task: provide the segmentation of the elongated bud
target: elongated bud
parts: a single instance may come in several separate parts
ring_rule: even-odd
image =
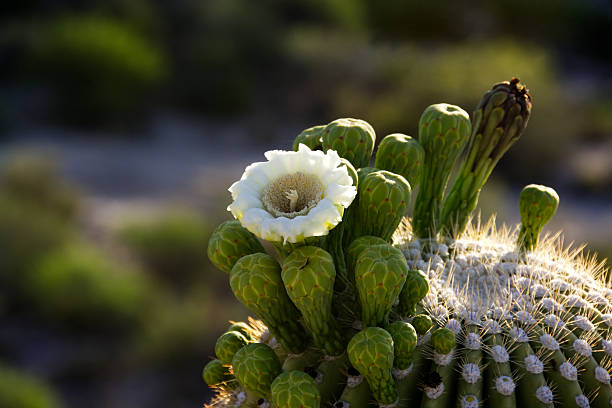
[[[408,369],[412,362],[412,358],[417,345],[417,333],[413,326],[409,323],[401,321],[392,323],[386,327],[387,332],[392,335],[394,346],[394,367],[400,370]]]
[[[370,172],[360,182],[358,192],[359,198],[356,218],[359,223],[359,236],[366,235],[378,236],[388,242],[398,226],[407,208],[410,198],[411,188],[405,178],[397,174],[382,170]]]
[[[319,408],[321,401],[320,393],[314,380],[307,374],[301,371],[294,370],[294,371],[285,372],[276,377],[271,386],[273,407],[278,408]]]
[[[282,372],[281,364],[277,356],[270,347],[262,343],[251,343],[238,351],[234,357],[232,363],[234,375],[245,390],[252,392],[261,398],[269,398],[273,380]]]
[[[303,130],[294,140],[292,148],[293,151],[298,151],[299,144],[304,144],[312,150],[321,150],[322,146],[322,142],[321,137],[327,125],[319,125]]]
[[[554,189],[540,185],[531,184],[525,187],[521,192],[519,199],[519,207],[521,218],[521,225],[517,244],[522,251],[531,251],[537,247],[539,236],[544,225],[550,221],[557,209],[559,202],[559,198]]]
[[[347,350],[350,361],[353,367],[359,371],[367,380],[374,398],[381,404],[391,404],[397,401],[398,395],[395,383],[392,374],[394,355],[394,345],[392,337],[388,332],[381,328],[377,327],[368,327],[355,335],[348,344]]]
[[[425,153],[425,159],[421,176],[420,189],[416,199],[413,220],[413,231],[418,238],[435,238],[440,225],[440,215],[444,191],[454,164],[465,147],[471,132],[471,125],[469,116],[464,110],[457,106],[446,104],[436,104],[428,107],[423,113],[419,122],[419,143],[423,146]]]
[[[342,354],[344,347],[342,336],[338,329],[335,318],[332,314],[332,302],[334,291],[335,269],[332,257],[328,252],[320,248],[312,246],[304,246],[296,249],[284,260],[282,270],[282,278],[289,297],[301,312],[306,326],[312,335],[315,345],[323,350],[327,355],[336,356]]]
[[[361,307],[363,326],[387,326],[389,313],[403,286],[408,272],[408,268],[405,258],[400,250],[387,244],[372,247],[363,251],[358,257],[355,269],[355,283]]]
[[[304,330],[298,322],[300,314],[288,296],[281,278],[281,268],[273,258],[266,254],[259,253],[245,256],[234,265],[230,274],[230,285],[237,299],[241,302],[268,326],[269,330],[287,351],[300,354],[306,347],[307,341]]]
[[[368,165],[372,155],[376,138],[375,132],[371,125],[362,120],[347,118],[342,118],[334,121],[327,125],[323,132],[322,139],[322,151],[333,150],[337,151],[340,156],[350,161],[355,168],[360,168]]]
[[[413,316],[416,312],[416,306],[427,294],[429,290],[429,284],[425,275],[420,270],[410,270],[407,276],[407,278],[399,297],[399,303],[397,309],[398,313],[402,316]]]
[[[217,227],[209,240],[207,253],[209,258],[212,263],[224,272],[229,273],[236,262],[243,256],[259,252],[264,253],[265,251],[261,244],[254,235],[243,227],[238,220],[233,220],[224,222]]]
[[[446,235],[456,238],[465,230],[469,216],[476,207],[481,189],[499,160],[505,153],[521,136],[529,119],[532,105],[530,96],[527,89],[521,84],[519,79],[515,78],[510,82],[506,81],[494,85],[492,89],[485,94],[474,112],[472,136],[468,145],[466,158],[450,191],[445,200],[442,215],[442,232]]]
[[[386,170],[403,176],[408,182],[413,189],[419,184],[424,157],[424,150],[418,141],[407,135],[397,133],[386,136],[380,143],[376,154],[375,167],[382,170]]]

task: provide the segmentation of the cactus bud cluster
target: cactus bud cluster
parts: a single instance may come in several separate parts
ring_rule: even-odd
[[[383,138],[370,168],[376,136],[371,126],[362,120],[344,119],[305,130],[295,140],[293,150],[329,169],[323,174],[307,168],[272,179],[256,173],[258,183],[233,185],[232,194],[244,193],[246,198],[230,208],[242,220],[223,223],[211,236],[208,253],[212,262],[228,274],[233,294],[260,320],[232,323],[216,342],[216,358],[204,365],[203,380],[218,391],[210,406],[300,408],[443,407],[611,407],[612,399],[610,372],[612,365],[612,293],[601,265],[572,251],[563,250],[555,237],[538,238],[558,206],[558,196],[550,187],[528,185],[519,195],[520,230],[496,229],[494,223],[471,225],[468,220],[481,188],[501,156],[518,139],[530,117],[531,101],[526,89],[516,80],[495,85],[482,99],[474,115],[474,126],[463,109],[447,104],[432,105],[421,115],[418,140],[396,133]],[[326,217],[315,206],[299,208],[299,217],[308,218],[307,229],[287,218],[273,220],[293,240],[280,243],[266,219],[248,230],[241,226],[247,213],[263,214],[255,195],[269,182],[279,188],[275,193],[280,207],[297,203],[299,183],[278,183],[299,178],[314,181],[327,178],[322,189],[338,200],[327,204]],[[448,195],[444,194],[453,167],[467,144],[466,157]],[[293,169],[292,157],[273,151],[283,165],[271,164],[270,169]],[[420,184],[412,219],[405,218],[412,188]],[[276,257],[267,254],[256,238],[270,238],[279,252]]]

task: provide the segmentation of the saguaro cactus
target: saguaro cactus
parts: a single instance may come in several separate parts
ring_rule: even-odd
[[[286,246],[282,269],[275,259],[266,254],[239,228],[239,242],[233,242],[232,234],[216,233],[211,240],[216,264],[230,271],[230,284],[237,298],[262,320],[232,324],[217,342],[216,358],[206,365],[202,378],[218,392],[210,407],[229,408],[303,407],[366,408],[377,405],[389,408],[491,408],[544,407],[610,408],[612,399],[612,291],[602,265],[565,248],[553,237],[539,238],[542,227],[557,209],[558,198],[552,189],[533,185],[525,187],[519,200],[522,221],[520,230],[487,224],[455,224],[456,219],[467,220],[468,210],[497,160],[519,135],[529,116],[529,97],[517,81],[495,85],[475,111],[473,136],[463,168],[442,207],[443,233],[437,238],[441,203],[450,168],[470,132],[466,112],[448,105],[433,105],[422,116],[419,138],[426,153],[414,220],[401,219],[407,181],[397,173],[411,164],[398,160],[396,153],[407,146],[398,138],[385,138],[375,161],[386,170],[369,167],[347,170],[335,151],[312,151],[302,144],[297,152],[270,152],[267,156],[278,161],[254,164],[239,183],[233,187],[232,213],[263,239],[277,243],[279,234],[271,234],[272,223],[295,245]],[[266,217],[256,198],[259,189],[292,175],[297,168],[307,179],[321,184],[321,193],[331,198],[318,209],[316,201],[310,210],[294,217]],[[374,135],[363,123],[336,121],[327,148],[334,142],[344,155],[364,167],[369,162],[350,155],[360,134]]]
[[[355,168],[363,167],[368,165],[372,155],[376,138],[375,132],[371,125],[362,120],[347,118],[342,118],[329,123],[323,131],[322,138],[322,147],[324,151],[329,149],[337,151],[340,156],[350,161]]]

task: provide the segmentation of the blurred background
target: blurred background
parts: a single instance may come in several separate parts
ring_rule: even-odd
[[[263,160],[263,151],[275,148],[288,149],[300,130],[345,116],[365,119],[375,127],[379,140],[388,133],[400,132],[415,136],[419,115],[428,104],[444,102],[460,105],[470,113],[491,84],[517,76],[530,88],[535,108],[526,132],[500,163],[482,194],[480,209],[485,217],[497,211],[499,224],[518,222],[518,192],[527,183],[549,184],[559,192],[562,204],[547,231],[565,230],[566,242],[589,242],[588,250],[612,257],[612,53],[601,40],[612,38],[612,4],[603,0],[499,0],[495,1],[341,0],[175,0],[24,0],[3,4],[0,20],[0,406],[13,408],[124,407],[195,407],[207,402],[211,394],[199,376],[228,320],[242,320],[248,315],[230,293],[227,275],[213,268],[205,254],[208,237],[217,224],[229,218],[227,187],[239,177],[247,163]]]

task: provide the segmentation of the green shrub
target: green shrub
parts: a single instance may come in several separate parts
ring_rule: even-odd
[[[19,372],[0,363],[0,407],[15,408],[59,408],[63,406],[59,399],[49,387],[41,381],[30,376]]]
[[[14,154],[4,167],[0,176],[0,191],[2,195],[35,208],[39,211],[48,213],[64,220],[72,219],[76,214],[79,203],[79,198],[75,189],[62,178],[56,162],[51,158],[40,153],[30,152],[25,152]]]
[[[41,29],[33,43],[29,63],[29,69],[36,77],[50,85],[59,95],[62,113],[66,119],[82,122],[87,122],[118,118],[129,119],[145,107],[152,93],[164,76],[165,66],[163,55],[139,33],[123,23],[98,16],[79,16],[62,18],[51,22]]]
[[[210,232],[202,218],[195,214],[184,212],[162,215],[159,219],[128,223],[120,232],[120,236],[128,246],[142,261],[146,269],[154,273],[159,279],[176,287],[182,287],[203,276],[205,268],[208,264],[206,252],[207,241]]]
[[[153,296],[152,289],[142,275],[137,272],[123,268],[92,248],[76,245],[70,245],[53,252],[39,261],[31,273],[27,288],[28,298],[35,310],[48,320],[79,329],[88,329],[94,331],[102,331],[112,329],[131,329],[140,324],[150,307]]]
[[[32,267],[38,260],[70,239],[72,232],[65,221],[48,212],[42,211],[36,206],[2,196],[0,200],[0,293],[4,294],[8,300],[19,301],[23,286]]]

